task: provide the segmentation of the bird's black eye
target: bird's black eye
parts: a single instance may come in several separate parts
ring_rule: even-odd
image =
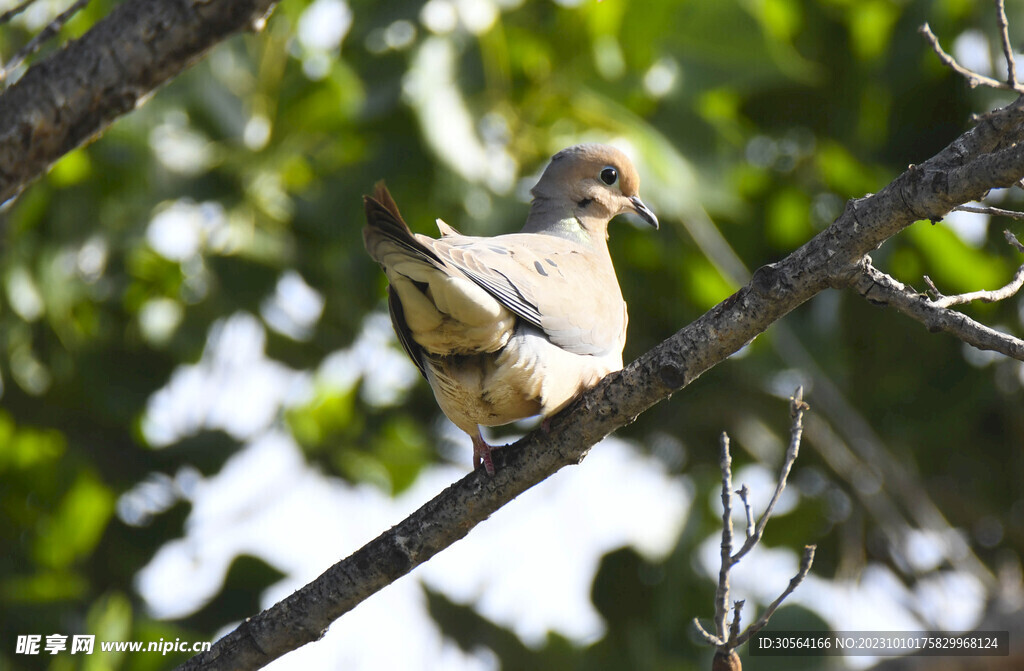
[[[617,170],[614,167],[608,166],[601,171],[600,176],[602,181],[609,186],[615,184],[618,178]]]

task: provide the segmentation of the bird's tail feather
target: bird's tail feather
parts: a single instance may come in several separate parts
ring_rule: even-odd
[[[397,244],[414,256],[424,257],[440,265],[444,265],[440,258],[430,249],[418,240],[404,221],[395,203],[383,181],[376,183],[373,196],[364,196],[364,206],[368,224],[363,231],[364,243],[371,256],[381,262],[381,245]]]

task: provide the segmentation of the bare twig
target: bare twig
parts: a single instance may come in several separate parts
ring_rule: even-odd
[[[1024,93],[1024,87],[1018,83],[1013,85],[993,79],[970,70],[962,66],[951,56],[942,49],[938,39],[931,30],[928,23],[924,23],[918,30],[928,40],[941,62],[966,78],[970,87],[985,86],[998,89],[1015,91],[1019,93]]]
[[[982,290],[951,296],[945,296],[931,301],[935,306],[945,308],[977,301],[988,303],[1004,300],[1013,296],[1024,286],[1024,264],[1017,271],[1010,283],[999,289],[993,290]]]
[[[995,351],[1024,362],[1024,341],[1009,334],[1003,333],[974,320],[961,313],[947,309],[880,271],[871,264],[870,257],[865,257],[860,275],[853,284],[854,288],[870,302],[893,307],[924,325],[932,332],[944,331],[979,349]]]
[[[755,525],[753,513],[749,500],[749,489],[745,483],[737,492],[741,499],[744,506],[746,521],[746,537],[749,538],[755,533]]]
[[[943,295],[927,275],[923,277],[929,287],[931,296],[931,304],[937,307],[944,308],[965,304],[975,301],[990,303],[1004,300],[1013,296],[1024,286],[1024,264],[1017,271],[1010,283],[999,289],[993,290],[983,290],[950,296]],[[1004,236],[1009,244],[1024,253],[1024,247],[1010,230],[1004,230]]]
[[[985,214],[993,216],[1003,216],[1024,221],[1024,212],[987,206],[960,205],[952,209],[955,211],[960,211],[974,213]]]
[[[2,81],[27,58],[33,54],[48,40],[58,33],[63,26],[79,11],[88,4],[90,0],[77,0],[71,6],[59,15],[15,54],[13,58],[0,70],[0,81]]]
[[[729,641],[734,641],[738,640],[741,634],[740,626],[741,620],[741,613],[745,604],[745,600],[737,600],[733,605],[733,617],[729,631]]]
[[[1010,40],[1008,28],[1008,24],[1005,11],[1004,0],[996,0],[997,18],[997,22],[999,29],[1003,52],[1007,67],[1007,84],[1015,90],[1019,90],[1016,69],[1015,60]]]
[[[24,0],[23,2],[0,15],[0,25],[10,22],[14,17],[21,13],[37,0]]]
[[[713,634],[707,631],[700,623],[699,619],[695,618],[694,623],[696,629],[700,637],[709,645],[717,647],[722,645],[723,641]]]
[[[802,397],[802,387],[798,387],[790,402],[791,426],[791,441],[773,496],[759,522],[755,527],[749,499],[749,489],[744,485],[736,492],[743,502],[747,521],[747,538],[742,548],[733,555],[732,491],[732,474],[728,435],[723,432],[720,439],[721,449],[720,465],[722,474],[721,497],[723,503],[720,570],[715,599],[715,634],[708,632],[695,617],[694,622],[697,632],[705,642],[718,648],[713,664],[713,669],[741,669],[740,661],[733,651],[763,627],[782,602],[791,594],[807,575],[813,562],[815,546],[805,546],[799,571],[783,592],[752,625],[741,631],[741,615],[745,600],[737,600],[732,607],[732,621],[728,623],[729,577],[730,571],[761,538],[766,524],[784,488],[798,453],[803,429],[802,420],[804,412],[809,409]]]
[[[770,618],[785,599],[798,587],[808,574],[813,562],[816,546],[809,545],[804,548],[798,572],[791,580],[781,595],[767,607],[763,614],[741,634],[735,640],[735,647],[743,644],[767,624]]]
[[[1003,232],[1005,240],[1018,251],[1024,253],[1024,244],[1022,244],[1010,230],[1007,229]]]
[[[753,534],[748,536],[742,546],[731,559],[732,565],[737,563],[761,540],[764,530],[785,487],[793,465],[798,455],[800,442],[803,428],[802,423],[803,413],[809,408],[802,398],[803,390],[802,385],[796,391],[791,400],[791,415],[793,422],[791,429],[791,441],[777,483],[774,493]]]
[[[729,450],[729,436],[724,432],[720,436],[721,450],[720,464],[722,475],[722,485],[721,496],[723,505],[721,545],[721,559],[719,580],[715,600],[715,633],[719,640],[723,642],[727,640],[726,623],[729,594],[729,573],[733,563],[731,559],[733,545],[732,500],[732,483],[731,456]]]

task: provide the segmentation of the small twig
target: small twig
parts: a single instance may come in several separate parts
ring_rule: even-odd
[[[941,308],[948,308],[953,306],[966,304],[977,300],[986,303],[998,302],[1014,296],[1024,285],[1024,264],[1017,270],[1011,282],[997,290],[983,290],[950,296],[943,296],[926,275],[925,280],[936,295],[932,297],[931,304]],[[1024,247],[1010,230],[1004,230],[1004,236],[1009,244],[1018,250],[1024,252]]]
[[[2,81],[25,60],[39,49],[45,42],[58,33],[63,26],[79,11],[87,5],[90,0],[77,0],[70,7],[60,14],[18,51],[14,56],[0,71],[0,81]]]
[[[1005,240],[1018,251],[1024,254],[1024,246],[1010,230],[1006,229],[1003,232]]]
[[[724,432],[720,436],[721,451],[720,464],[722,475],[722,486],[721,495],[723,506],[723,529],[721,537],[721,560],[719,580],[715,600],[715,632],[719,640],[723,641],[727,640],[726,623],[730,586],[729,585],[729,572],[734,562],[731,561],[733,542],[732,504],[732,488],[731,455],[729,449],[729,436]]]
[[[757,621],[747,627],[742,634],[737,637],[734,647],[741,645],[766,625],[770,618],[781,604],[801,583],[807,576],[812,565],[816,549],[816,545],[807,545],[804,549],[798,573],[792,579],[784,591],[776,600],[772,602]]]
[[[731,563],[736,564],[758,543],[763,535],[764,530],[785,487],[792,468],[798,455],[801,436],[803,428],[802,423],[803,413],[809,408],[802,398],[803,390],[801,385],[791,399],[790,413],[793,420],[790,444],[772,497],[753,534],[748,536],[743,545],[731,558]]]
[[[745,483],[737,492],[741,499],[744,507],[746,520],[746,537],[749,538],[754,534],[755,529],[755,525],[753,513],[749,500],[749,489]]]
[[[722,474],[721,495],[723,505],[720,573],[715,598],[715,634],[708,632],[695,617],[694,623],[697,633],[707,643],[718,648],[711,668],[734,671],[741,669],[740,659],[733,651],[764,626],[780,605],[796,588],[807,575],[813,562],[814,546],[805,547],[799,571],[779,597],[772,602],[756,622],[741,631],[741,615],[745,600],[736,600],[732,607],[732,620],[728,624],[729,574],[732,568],[761,539],[766,524],[785,486],[798,452],[803,430],[802,417],[809,407],[803,400],[803,389],[799,386],[790,400],[791,439],[785,462],[781,470],[775,492],[759,522],[756,526],[749,501],[749,489],[745,484],[736,492],[743,502],[747,523],[747,539],[740,551],[733,554],[732,491],[732,461],[729,449],[729,436],[723,432],[720,438],[721,447],[720,466]]]
[[[999,289],[993,290],[981,290],[958,295],[946,296],[932,300],[932,304],[940,308],[948,308],[954,306],[966,304],[975,301],[980,301],[984,303],[994,303],[1012,297],[1024,286],[1024,264],[1017,271],[1010,283]]]
[[[698,618],[694,618],[693,622],[698,633],[706,643],[712,646],[718,647],[724,644],[724,642],[716,636],[707,631],[701,624]]]
[[[1004,0],[996,0],[997,18],[997,22],[999,29],[1004,56],[1007,66],[1007,84],[1015,90],[1018,90],[1018,85],[1014,55],[1010,40],[1007,21],[1004,4]]]
[[[0,15],[0,25],[10,22],[14,17],[21,13],[37,0],[23,0],[25,1]]]
[[[988,206],[981,206],[961,205],[953,208],[953,211],[960,211],[972,213],[986,214],[993,216],[1002,216],[1024,221],[1024,212],[999,208]]]
[[[924,275],[923,278],[928,287],[928,295],[933,301],[938,300],[944,297],[944,295],[937,287],[928,275]]]
[[[729,630],[729,642],[731,643],[738,640],[741,634],[740,626],[741,620],[741,612],[745,604],[745,600],[737,600],[733,606],[733,618]]]
[[[967,79],[968,83],[971,87],[984,86],[999,89],[1015,91],[1019,93],[1024,93],[1024,87],[1019,84],[1011,85],[980,74],[972,71],[962,66],[951,56],[942,49],[938,39],[931,30],[928,23],[924,23],[918,30],[927,39],[940,60],[944,64]]]

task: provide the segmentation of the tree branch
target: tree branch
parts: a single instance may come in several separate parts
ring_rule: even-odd
[[[997,290],[982,290],[951,296],[940,295],[931,300],[932,305],[942,308],[948,308],[953,306],[967,304],[976,300],[986,303],[997,302],[1014,296],[1024,284],[1024,264],[1017,271],[1010,283]]]
[[[748,626],[746,630],[735,638],[733,647],[737,647],[747,642],[750,638],[764,627],[781,604],[802,582],[807,576],[812,565],[816,549],[814,545],[804,547],[798,572],[790,581],[785,589],[765,610],[756,622]]]
[[[1004,0],[995,0],[997,15],[997,23],[999,30],[1004,58],[1007,68],[1007,85],[1014,90],[1020,90],[1017,78],[1015,60],[1009,34],[1008,23],[1005,12]]]
[[[1024,94],[1024,88],[1016,80],[1016,75],[1011,53],[1008,60],[1008,68],[1011,73],[1009,82],[1002,82],[970,70],[962,66],[950,55],[942,49],[938,39],[931,30],[928,23],[923,23],[918,30],[928,41],[941,62],[965,78],[971,87],[984,86],[997,89],[1012,90]],[[1001,8],[1003,2],[996,2]],[[1005,25],[1005,14],[1003,14],[1003,20]]]
[[[769,326],[824,289],[854,287],[862,291],[865,274],[877,273],[865,259],[867,254],[917,220],[940,220],[955,206],[981,198],[989,189],[1013,186],[1024,174],[1024,111],[1013,105],[988,115],[931,159],[908,169],[878,193],[850,201],[836,222],[781,261],[759,268],[745,287],[620,371],[610,375],[548,423],[548,432],[536,431],[494,455],[498,473],[492,478],[477,470],[449,487],[413,514],[281,602],[247,620],[205,652],[183,664],[184,669],[253,669],[318,638],[335,619],[462,537],[501,506],[566,465],[578,463],[599,440],[635,420],[640,413],[682,389],[765,331]]]
[[[944,308],[939,301],[933,301],[877,269],[866,259],[862,267],[862,273],[854,288],[872,303],[893,307],[902,313],[920,322],[931,332],[946,332],[979,349],[995,351],[1024,362],[1024,341],[1009,334],[1003,333],[976,321],[961,313]],[[1017,271],[1018,278],[1009,287],[1024,281],[1022,271]],[[956,300],[961,297],[949,297]]]
[[[58,33],[65,23],[71,19],[74,15],[88,4],[90,0],[77,0],[71,6],[55,18],[41,31],[36,35],[21,49],[15,55],[11,60],[0,69],[0,83],[27,58],[33,54],[48,40]],[[16,7],[14,11],[20,11],[24,7]]]
[[[24,11],[37,0],[24,0],[24,1],[0,15],[0,25],[10,22],[13,18]]]
[[[989,206],[981,206],[961,205],[954,208],[954,211],[959,211],[972,213],[985,214],[992,216],[1003,216],[1019,220],[1024,220],[1024,212],[1022,212]]]
[[[261,27],[263,19],[275,5],[275,0],[127,0],[81,37],[28,69],[17,82],[0,94],[0,203],[7,201],[64,154],[95,137],[120,116],[134,109],[152,92],[198,60],[211,47],[239,30]]]

